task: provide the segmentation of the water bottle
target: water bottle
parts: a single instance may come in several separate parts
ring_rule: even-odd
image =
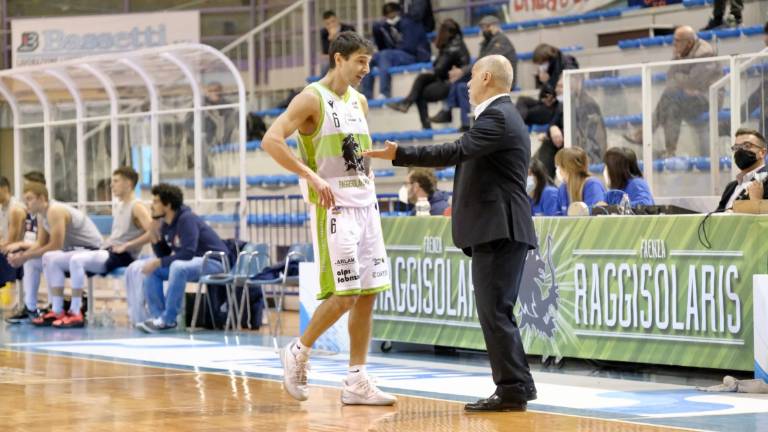
[[[630,215],[632,214],[631,205],[629,197],[627,193],[624,193],[620,202],[619,206],[621,210],[621,214],[624,215]]]
[[[419,197],[415,205],[416,216],[429,216],[431,207],[429,202],[426,197]]]

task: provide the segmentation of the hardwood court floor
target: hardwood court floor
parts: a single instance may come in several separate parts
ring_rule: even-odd
[[[395,407],[343,407],[339,400],[339,388],[312,387],[310,400],[299,404],[283,392],[280,383],[235,375],[212,374],[25,352],[0,350],[0,424],[4,431],[45,431],[56,430],[96,432],[107,431],[245,431],[293,432],[316,431],[465,431],[656,431],[664,428],[596,419],[535,412],[517,413],[465,414],[461,403],[402,396]]]

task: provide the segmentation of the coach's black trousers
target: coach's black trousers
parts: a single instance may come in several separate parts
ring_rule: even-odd
[[[506,401],[526,401],[535,398],[536,390],[528,365],[517,323],[513,311],[517,299],[529,245],[508,239],[500,239],[488,243],[472,246],[472,276],[476,301],[476,306],[490,361],[493,379],[497,387],[496,394]]]

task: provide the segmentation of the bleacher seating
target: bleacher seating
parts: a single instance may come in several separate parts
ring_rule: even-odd
[[[698,32],[699,38],[710,41],[714,38],[721,39],[726,39],[740,37],[752,37],[762,35],[765,26],[758,25],[753,26],[717,29],[709,31],[704,31]],[[637,49],[643,47],[650,47],[668,45],[673,43],[673,35],[665,35],[645,38],[621,40],[618,44],[619,48],[626,50],[629,49]]]

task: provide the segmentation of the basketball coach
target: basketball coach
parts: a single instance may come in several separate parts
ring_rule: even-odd
[[[477,310],[489,357],[496,390],[490,397],[465,405],[465,411],[525,411],[528,401],[536,399],[536,389],[530,372],[513,309],[517,299],[527,252],[537,246],[529,201],[526,194],[526,182],[530,156],[528,131],[508,94],[513,80],[513,67],[505,57],[493,54],[478,60],[473,67],[469,88],[470,101],[474,106],[475,123],[468,132],[455,142],[429,146],[401,146],[388,140],[384,149],[365,152],[365,156],[389,160],[396,166],[438,167],[455,165],[452,211],[452,232],[454,243],[472,258],[472,274]]]

